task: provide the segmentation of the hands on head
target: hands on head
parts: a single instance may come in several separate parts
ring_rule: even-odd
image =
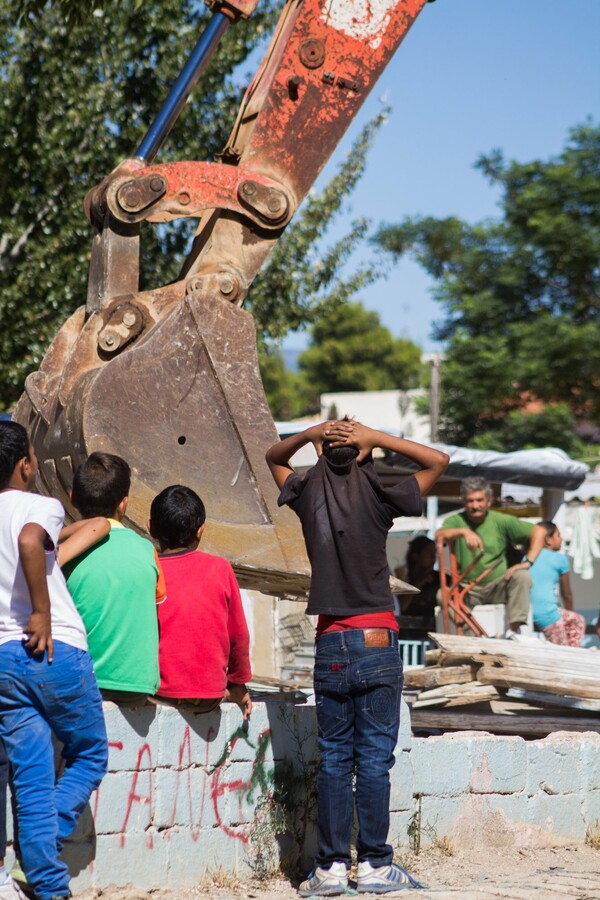
[[[376,432],[361,423],[348,419],[341,420],[330,420],[310,428],[308,436],[314,445],[318,455],[321,455],[324,441],[329,441],[332,447],[353,446],[359,450],[358,461],[362,461],[372,450],[377,445]]]

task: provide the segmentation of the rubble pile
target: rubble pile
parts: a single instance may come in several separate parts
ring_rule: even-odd
[[[600,654],[597,650],[562,647],[531,638],[517,641],[469,637],[434,633],[429,635],[439,648],[426,653],[426,667],[405,671],[405,698],[411,707],[412,731],[420,733],[440,733],[445,731],[480,730],[498,734],[512,734],[527,737],[543,737],[555,731],[600,731]]]

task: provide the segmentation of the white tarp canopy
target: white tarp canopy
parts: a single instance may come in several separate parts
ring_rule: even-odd
[[[434,444],[437,448],[449,454],[450,463],[445,476],[460,479],[475,476],[481,476],[492,482],[516,484],[555,489],[574,490],[581,485],[589,471],[589,467],[585,464],[572,459],[560,448],[546,448],[526,450],[505,453],[489,450],[475,450],[448,445]],[[391,454],[392,465],[414,468],[405,458],[397,454]]]

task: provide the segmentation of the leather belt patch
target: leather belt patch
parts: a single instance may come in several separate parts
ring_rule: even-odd
[[[388,629],[363,629],[365,647],[387,647],[391,646],[390,633]]]

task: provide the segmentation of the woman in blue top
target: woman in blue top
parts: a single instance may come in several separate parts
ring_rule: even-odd
[[[585,620],[583,616],[573,611],[573,598],[569,578],[569,561],[564,553],[559,552],[562,544],[562,538],[556,525],[550,521],[541,521],[541,525],[546,531],[544,547],[530,569],[532,580],[531,601],[534,623],[542,630],[547,640],[556,644],[580,647],[585,631]],[[559,605],[559,592],[563,606]]]

